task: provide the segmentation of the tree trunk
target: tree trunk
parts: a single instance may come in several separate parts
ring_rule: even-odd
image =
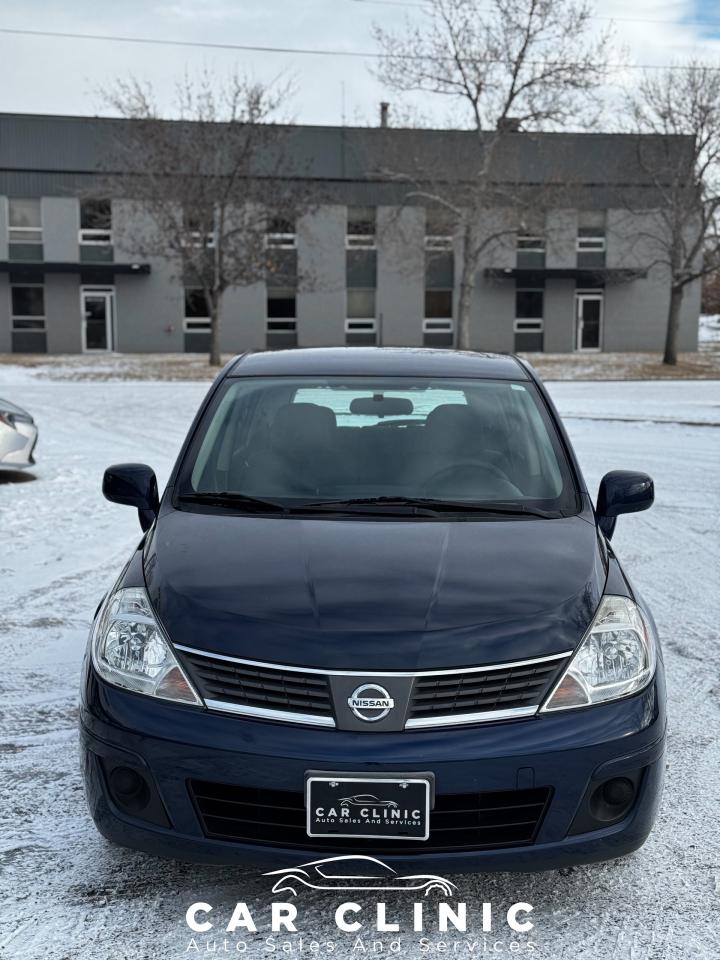
[[[663,359],[663,363],[669,365],[677,365],[677,342],[679,327],[681,309],[684,293],[684,286],[671,286],[671,293],[668,314],[665,348]]]
[[[457,334],[456,347],[461,350],[471,350],[471,312],[473,301],[475,270],[467,254],[471,242],[470,231],[466,226],[464,236],[462,270],[460,281],[460,292],[457,315]]]
[[[220,301],[212,299],[209,305],[210,315],[210,341],[209,364],[212,366],[220,366],[222,362],[220,348]]]
[[[471,310],[473,298],[473,288],[472,279],[466,280],[463,269],[463,274],[460,285],[460,294],[458,308],[458,323],[457,348],[461,350],[471,350]]]

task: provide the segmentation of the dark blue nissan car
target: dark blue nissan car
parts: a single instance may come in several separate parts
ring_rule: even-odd
[[[97,610],[84,669],[81,721],[84,773],[90,810],[100,832],[114,842],[151,853],[191,861],[289,866],[315,855],[372,854],[399,868],[466,871],[546,869],[622,856],[640,847],[652,827],[661,793],[666,718],[662,661],[652,617],[609,545],[618,514],[649,508],[654,484],[645,474],[615,470],[604,477],[594,506],[557,413],[531,366],[513,357],[426,350],[357,348],[304,350],[248,355],[233,360],[217,378],[197,414],[161,500],[152,469],[139,463],[109,467],[102,488],[108,500],[137,507],[144,537]]]

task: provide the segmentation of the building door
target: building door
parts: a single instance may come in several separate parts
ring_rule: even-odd
[[[603,308],[603,293],[586,293],[578,292],[576,296],[576,335],[575,348],[579,351],[599,351],[601,347],[601,335]]]
[[[113,349],[113,336],[115,305],[115,294],[113,288],[97,288],[83,287],[81,291],[81,303],[83,334],[83,351],[109,351]]]

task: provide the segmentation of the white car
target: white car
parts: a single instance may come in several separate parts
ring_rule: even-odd
[[[271,892],[296,895],[302,886],[315,890],[338,891],[385,891],[389,890],[421,892],[426,896],[434,890],[450,897],[457,886],[441,876],[429,874],[401,875],[386,864],[374,857],[357,855],[347,855],[322,859],[266,873],[265,876],[278,877]]]
[[[38,430],[31,415],[21,408],[7,400],[0,399],[0,470],[19,470],[32,466],[35,462],[33,455],[38,436]]]

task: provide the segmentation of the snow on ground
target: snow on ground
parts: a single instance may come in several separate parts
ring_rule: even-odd
[[[0,484],[0,584],[4,655],[0,749],[0,954],[4,957],[80,959],[190,957],[184,911],[192,901],[207,901],[226,919],[236,900],[248,901],[261,918],[260,934],[248,937],[247,957],[266,956],[268,883],[254,871],[198,867],[157,860],[111,846],[96,834],[85,808],[77,761],[77,690],[80,664],[93,609],[140,535],[134,511],[104,502],[99,490],[103,468],[114,461],[137,460],[151,462],[163,482],[206,385],[199,383],[75,383],[17,377],[12,387],[0,366],[0,392],[33,412],[41,429],[35,480]],[[557,873],[457,877],[461,898],[471,903],[489,901],[502,909],[519,900],[533,904],[535,956],[549,960],[678,960],[717,958],[716,907],[720,853],[717,836],[719,676],[720,456],[720,383],[564,383],[550,385],[560,411],[573,416],[566,422],[592,490],[607,469],[644,468],[656,479],[657,501],[651,512],[620,518],[615,543],[624,564],[653,607],[663,640],[669,681],[670,719],[666,791],[659,822],[645,847],[629,859]],[[287,935],[295,956],[313,956],[308,940],[335,941],[335,957],[371,955],[351,951],[355,937],[336,932],[328,897],[308,896],[298,935]],[[406,957],[421,955],[410,929],[407,903],[389,898],[388,913],[401,916]],[[444,935],[453,956],[471,955],[460,933]],[[484,949],[503,940],[502,955],[510,955],[508,933],[495,927]],[[472,925],[476,954],[485,955],[476,919]],[[713,424],[689,427],[666,420]]]
[[[158,354],[88,353],[50,356],[39,354],[0,354],[0,382],[9,383],[31,382],[35,380],[128,382],[133,381],[211,381],[216,369],[209,366],[205,354]],[[720,328],[717,317],[706,317],[700,330],[701,336],[698,352],[681,353],[675,366],[663,365],[661,353],[613,352],[522,353],[535,367],[543,378],[550,381],[617,380],[720,379]],[[232,354],[223,355],[223,363],[231,359]]]
[[[699,343],[703,344],[720,342],[720,315],[701,315],[699,321]]]

